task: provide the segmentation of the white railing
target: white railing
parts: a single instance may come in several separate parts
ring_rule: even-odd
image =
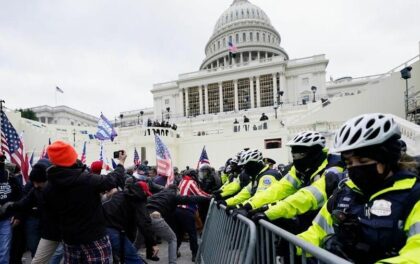
[[[415,124],[400,117],[393,115],[392,115],[394,119],[399,125],[401,129],[402,139],[406,142],[407,146],[407,152],[411,155],[420,155],[420,126]]]

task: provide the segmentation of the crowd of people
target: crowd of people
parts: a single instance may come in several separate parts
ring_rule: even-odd
[[[176,124],[172,124],[172,125],[167,121],[162,120],[160,123],[158,120],[153,121],[150,119],[148,119],[146,124],[148,128],[149,127],[159,127],[170,128],[174,130],[177,130],[177,126]]]
[[[141,164],[125,168],[126,154],[124,150],[119,152],[118,165],[112,170],[101,161],[94,161],[88,167],[77,159],[78,155],[71,145],[62,141],[55,141],[47,149],[48,159],[41,159],[33,166],[27,183],[23,186],[22,177],[15,165],[8,163],[4,154],[0,152],[0,263],[22,263],[22,256],[26,250],[30,251],[33,263],[145,263],[144,257],[151,261],[160,261],[158,243],[163,240],[168,244],[168,262],[174,264],[180,255],[179,248],[185,238],[184,234],[188,234],[193,261],[195,261],[198,248],[196,223],[202,228],[211,198],[211,193],[221,187],[220,178],[212,167],[204,165],[198,170],[188,168],[180,172],[174,167],[174,184],[167,184],[167,177],[157,174],[156,168],[148,165],[146,160]],[[141,248],[145,248],[145,255],[137,254]]]
[[[416,263],[420,258],[420,185],[418,181],[418,164],[415,159],[406,154],[406,145],[400,138],[400,129],[391,117],[381,114],[367,114],[349,120],[337,131],[332,150],[327,150],[325,137],[318,132],[306,131],[297,134],[288,143],[293,161],[289,164],[278,164],[255,149],[244,149],[230,158],[217,170],[206,164],[196,169],[187,168],[181,171],[174,166],[174,183],[168,184],[167,177],[157,174],[156,168],[149,166],[147,161],[135,166],[126,167],[126,152],[120,151],[116,168],[112,170],[101,161],[96,161],[87,166],[77,159],[78,155],[71,145],[62,141],[53,142],[47,149],[48,159],[41,159],[33,166],[27,184],[23,186],[19,168],[8,163],[4,154],[0,152],[0,263],[21,263],[22,255],[27,248],[31,253],[33,263],[142,263],[159,260],[159,243],[165,242],[168,246],[168,263],[175,263],[180,255],[180,244],[188,237],[193,263],[196,259],[198,247],[197,237],[204,223],[212,198],[218,208],[235,219],[240,215],[250,218],[257,224],[264,220],[283,228],[305,240],[355,263]],[[302,253],[300,249],[292,249],[281,239],[277,245],[276,253],[288,262]],[[146,253],[139,254],[143,247]]]

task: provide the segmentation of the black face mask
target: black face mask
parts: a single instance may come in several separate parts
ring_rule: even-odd
[[[377,163],[372,163],[374,164],[369,164],[351,167],[348,170],[349,177],[360,190],[366,195],[370,196],[379,190],[384,181],[385,175],[387,174],[382,174],[378,173],[377,168]]]
[[[260,163],[251,162],[245,165],[244,164],[244,169],[245,173],[251,177],[251,178],[255,178],[262,169],[265,166]]]
[[[326,155],[322,151],[312,151],[305,153],[292,153],[293,161],[293,163],[295,167],[298,171],[302,173],[306,173],[308,169],[317,169],[316,167],[325,159]]]

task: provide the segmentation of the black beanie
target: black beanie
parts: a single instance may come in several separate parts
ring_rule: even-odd
[[[33,166],[31,172],[29,176],[30,181],[34,182],[43,182],[47,181],[47,174],[46,172],[48,167],[52,165],[51,164],[49,160],[45,159],[41,159]]]
[[[40,164],[35,164],[32,169],[30,173],[29,178],[31,182],[43,182],[47,181],[47,179],[46,168]]]

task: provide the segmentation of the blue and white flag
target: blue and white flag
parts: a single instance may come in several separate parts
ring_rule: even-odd
[[[98,124],[98,130],[95,136],[96,136],[97,139],[102,140],[109,140],[113,141],[113,140],[117,135],[117,134],[112,125],[110,121],[101,113],[101,115]]]

